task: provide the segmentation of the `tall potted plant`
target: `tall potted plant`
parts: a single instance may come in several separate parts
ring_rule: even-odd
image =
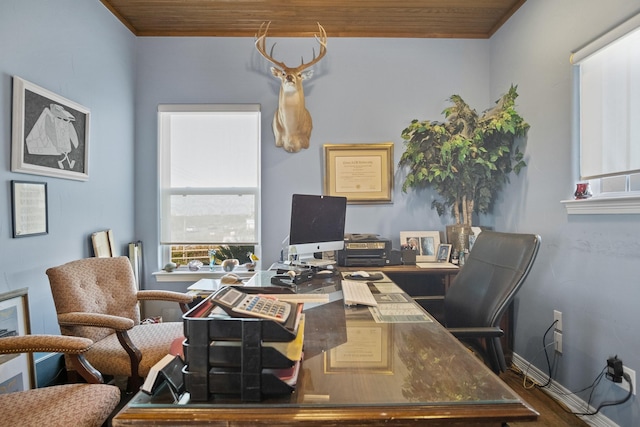
[[[518,173],[526,165],[519,147],[520,138],[525,136],[529,126],[514,108],[517,95],[517,86],[513,86],[499,99],[494,107],[485,111],[480,115],[458,95],[450,96],[451,106],[443,111],[445,122],[413,120],[401,135],[406,145],[398,166],[409,169],[401,189],[405,192],[410,188],[432,187],[442,198],[433,201],[432,206],[440,216],[450,211],[456,224],[471,227],[473,212],[485,213],[490,211],[495,197],[509,179],[510,172]]]

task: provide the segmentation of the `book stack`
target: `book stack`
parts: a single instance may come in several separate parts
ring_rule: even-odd
[[[281,323],[267,319],[231,317],[207,298],[183,316],[186,340],[184,344],[185,363],[184,374],[185,389],[189,392],[191,401],[208,401],[218,395],[239,395],[243,401],[260,401],[264,396],[290,394],[295,388],[303,357],[303,348],[305,321],[301,303],[295,303],[291,315],[285,323]]]

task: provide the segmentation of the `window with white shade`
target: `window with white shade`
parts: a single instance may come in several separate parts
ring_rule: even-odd
[[[589,183],[594,195],[591,199],[563,201],[569,214],[640,214],[640,15],[636,15],[572,54],[571,61],[575,66],[575,76],[577,80],[578,99],[576,106],[579,129],[580,158],[579,165],[580,179]]]
[[[169,246],[186,245],[209,245],[260,246],[260,105],[233,105],[162,105],[158,108],[160,216],[160,244]]]
[[[633,183],[631,176],[640,172],[640,14],[612,30],[572,55],[572,62],[576,65],[579,82],[580,162],[580,175],[582,180],[591,180],[603,178],[596,186],[606,190],[607,186],[620,191],[630,191]],[[606,177],[618,177],[610,180]]]

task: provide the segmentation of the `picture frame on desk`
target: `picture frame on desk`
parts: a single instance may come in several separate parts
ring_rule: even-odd
[[[437,262],[449,262],[451,254],[452,248],[452,244],[441,244],[438,246],[437,257]]]
[[[360,369],[364,372],[372,372],[393,375],[393,329],[387,324],[377,324],[373,325],[369,322],[351,322],[347,328],[347,334],[349,341],[334,348],[324,353],[324,361],[325,373],[336,374],[356,368]]]
[[[1,294],[0,295],[0,336],[19,336],[28,335],[30,331],[28,300],[28,289],[25,288]],[[6,354],[0,355],[0,394],[22,391],[31,389],[35,387],[35,380],[33,358],[31,353],[18,353],[14,354]]]
[[[400,240],[401,246],[410,248],[416,250],[416,262],[436,262],[440,243],[440,233],[437,231],[400,231]]]
[[[12,143],[11,172],[15,172],[69,179],[84,181],[88,180],[90,110],[85,107],[17,76],[13,76]]]

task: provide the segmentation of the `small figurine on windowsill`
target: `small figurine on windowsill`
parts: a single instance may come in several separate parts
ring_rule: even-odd
[[[589,198],[593,195],[592,194],[589,183],[580,183],[576,184],[576,190],[574,194],[576,200],[577,199],[585,199]]]
[[[250,252],[249,251],[246,255],[250,261],[244,264],[248,271],[254,271],[256,267],[256,263],[259,259],[254,253]]]

